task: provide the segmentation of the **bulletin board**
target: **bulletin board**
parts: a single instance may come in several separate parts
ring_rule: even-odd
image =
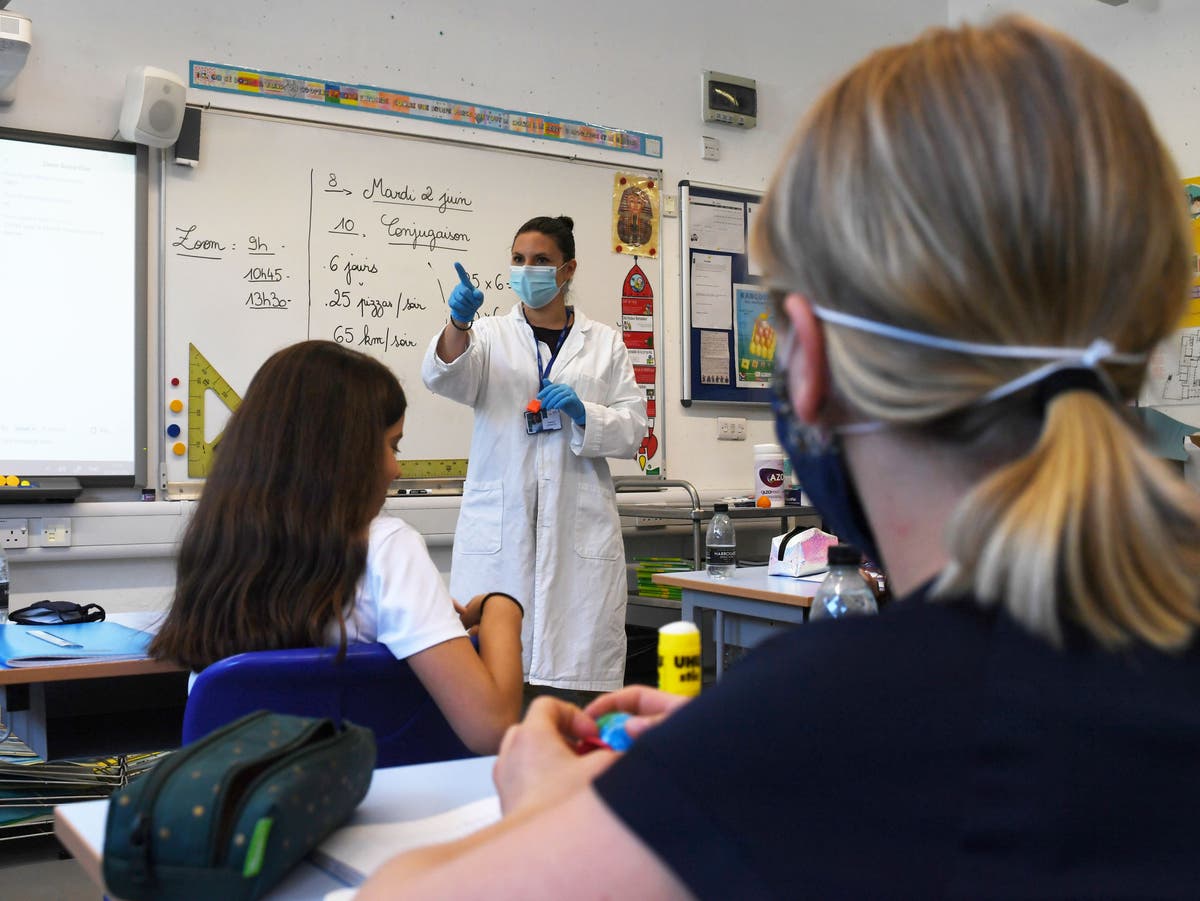
[[[683,181],[679,183],[681,258],[682,404],[686,407],[695,402],[767,404],[774,361],[776,333],[765,285],[749,253],[749,234],[762,197],[758,194],[740,189]]]
[[[573,217],[578,265],[567,300],[590,317],[623,331],[651,412],[661,386],[657,357],[661,324],[654,297],[661,299],[662,255],[638,256],[612,245],[614,196],[619,197],[623,179],[659,180],[660,171],[286,118],[203,108],[199,165],[194,168],[167,164],[164,179],[163,378],[167,406],[163,453],[169,485],[204,477],[202,462],[259,365],[278,348],[312,337],[333,340],[375,356],[397,373],[410,403],[399,460],[402,479],[464,475],[473,427],[473,410],[427,391],[419,372],[427,345],[449,320],[446,299],[457,281],[453,263],[461,262],[485,295],[481,316],[505,316],[518,301],[508,285],[511,241],[518,226],[535,215]],[[661,429],[650,433],[636,458],[610,461],[614,475],[661,474]]]

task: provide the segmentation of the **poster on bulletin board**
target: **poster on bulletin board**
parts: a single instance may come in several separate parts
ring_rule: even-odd
[[[767,392],[773,376],[776,332],[770,301],[760,273],[749,253],[749,235],[761,198],[758,194],[740,189],[682,181],[679,185],[681,237],[682,385],[681,402],[686,407],[695,402],[745,403],[768,404]]]

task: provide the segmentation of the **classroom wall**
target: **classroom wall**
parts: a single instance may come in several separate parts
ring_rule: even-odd
[[[34,46],[12,106],[0,106],[0,125],[102,137],[114,135],[126,71],[146,63],[184,74],[190,58],[416,91],[656,133],[664,137],[664,183],[671,189],[681,178],[762,190],[798,115],[828,81],[874,46],[906,39],[928,25],[986,18],[1008,10],[1026,11],[1072,34],[1123,72],[1145,98],[1185,175],[1200,175],[1200,125],[1183,113],[1195,107],[1194,4],[1189,0],[1136,0],[1117,8],[1092,0],[1043,0],[1016,4],[989,0],[840,0],[746,0],[733,6],[708,0],[661,0],[655,3],[584,4],[567,0],[525,8],[482,2],[423,0],[387,4],[362,0],[246,4],[224,0],[187,4],[129,0],[103,8],[82,0],[12,0],[11,9],[33,19]],[[104,603],[114,610],[156,607],[168,597],[173,577],[173,546],[191,508],[190,503],[112,503],[73,504],[74,546],[14,552],[14,605],[52,596]],[[748,490],[753,443],[773,440],[767,411],[732,407],[680,407],[677,219],[664,221],[664,421],[667,475],[693,481],[710,501],[725,491]],[[699,112],[699,73],[706,68],[757,78],[760,92],[760,126],[746,131],[703,124]],[[329,110],[332,121],[561,153],[574,150],[446,126]],[[391,503],[426,535],[439,568],[447,569],[456,505],[411,499]],[[717,415],[744,415],[749,421],[747,442],[716,442]],[[189,99],[277,112],[281,104],[196,91]],[[723,155],[718,163],[701,160],[700,135],[718,137]],[[157,367],[150,360],[150,418],[158,422]],[[34,507],[6,509],[2,515],[34,518],[54,514]],[[1170,413],[1200,424],[1200,407],[1174,408]],[[150,326],[156,328],[156,273],[152,259]],[[587,150],[585,155],[613,162],[631,158]],[[322,110],[285,105],[288,113],[314,116]]]
[[[523,8],[498,3],[433,0],[257,3],[218,0],[195,5],[131,0],[104,9],[83,0],[15,0],[10,8],[33,19],[34,45],[13,106],[0,109],[0,125],[108,137],[115,133],[125,75],[134,65],[153,64],[186,76],[189,58],[410,90],[656,133],[664,136],[663,180],[670,189],[683,178],[762,190],[799,113],[827,81],[874,46],[910,37],[924,26],[945,21],[946,0],[816,2],[812,0],[749,0],[735,5],[699,0],[593,5],[566,0]],[[665,424],[667,474],[706,487],[750,488],[752,444],[773,440],[765,409],[697,407],[687,411],[680,406],[678,219],[664,221]],[[700,116],[700,73],[705,68],[757,78],[760,92],[759,127],[747,131],[702,123]],[[601,152],[365,113],[330,111],[329,119],[439,136],[605,158]],[[189,99],[310,117],[324,112],[317,108],[190,90]],[[750,422],[746,442],[716,442],[716,415],[746,415]],[[721,141],[721,161],[701,160],[700,135],[713,135]],[[609,153],[607,160],[655,164],[647,159]],[[529,214],[514,197],[513,227]],[[151,422],[160,409],[151,384]],[[496,236],[499,248],[507,247],[508,234]],[[730,472],[747,475],[730,485]]]
[[[523,6],[464,0],[235,2],[215,0],[194,4],[133,0],[101,7],[86,0],[13,0],[9,9],[32,18],[34,45],[11,106],[0,106],[0,125],[108,138],[116,131],[126,72],[138,65],[160,66],[186,77],[189,58],[413,91],[654,133],[664,137],[664,183],[671,193],[682,178],[756,190],[763,189],[796,119],[825,83],[873,47],[907,38],[946,17],[946,0],[841,0],[749,0],[733,5],[705,0],[591,4],[567,1]],[[135,503],[130,492],[91,494],[105,503],[81,503],[51,512],[36,506],[7,508],[4,517],[72,516],[73,547],[12,551],[14,607],[48,596],[103,603],[112,611],[162,606],[171,595],[174,544],[192,506],[189,502]],[[727,492],[749,492],[753,443],[774,440],[765,408],[680,407],[678,219],[664,220],[664,385],[659,427],[666,434],[666,473],[696,483],[707,503]],[[191,91],[190,100],[456,139],[636,164],[646,159],[396,118]],[[706,68],[757,78],[760,94],[759,126],[751,131],[703,124],[700,115],[700,72]],[[400,499],[389,504],[422,531],[441,570],[446,572],[458,501]],[[147,360],[150,443],[156,455],[163,402],[156,359]],[[716,442],[716,415],[744,415],[749,421],[746,442]],[[151,234],[150,335],[157,329],[157,239]],[[721,161],[701,160],[700,135],[719,138]],[[158,194],[151,178],[151,228],[157,225]],[[513,227],[529,214],[514,197]],[[501,254],[511,236],[496,235]]]

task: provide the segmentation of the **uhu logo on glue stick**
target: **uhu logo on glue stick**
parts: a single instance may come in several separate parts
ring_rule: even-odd
[[[697,696],[701,687],[701,646],[700,633],[694,622],[678,621],[663,626],[659,629],[658,648],[658,669],[659,689],[671,693],[686,696]]]

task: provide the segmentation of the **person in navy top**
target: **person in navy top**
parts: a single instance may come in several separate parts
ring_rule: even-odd
[[[597,699],[584,710],[541,699],[503,740],[495,775],[505,815],[500,824],[460,842],[396,858],[378,872],[359,897],[434,896],[483,873],[492,898],[980,898],[1195,897],[1199,885],[1200,752],[1200,496],[1149,451],[1129,413],[1155,346],[1177,328],[1187,301],[1192,253],[1183,185],[1140,100],[1115,72],[1072,40],[1026,19],[1006,16],[989,25],[933,29],[907,44],[877,50],[832,84],[803,119],[757,215],[753,246],[778,304],[777,413],[779,435],[827,528],[883,564],[898,598],[879,615],[808,624],[765,644],[692,702],[633,687]],[[629,712],[630,751],[574,753],[596,734],[595,718],[612,711]]]

